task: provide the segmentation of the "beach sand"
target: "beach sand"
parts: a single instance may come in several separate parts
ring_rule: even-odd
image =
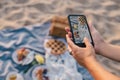
[[[88,18],[89,21],[92,21],[96,28],[100,33],[102,35],[106,42],[116,45],[120,45],[120,6],[120,0],[0,0],[0,29],[6,28],[7,27],[11,27],[15,28],[32,25],[41,24],[47,21],[53,17],[51,16],[58,15],[62,16],[66,16],[69,14],[85,14]],[[114,74],[120,76],[120,62],[117,62],[98,55],[99,56],[97,56],[101,64],[108,70]]]

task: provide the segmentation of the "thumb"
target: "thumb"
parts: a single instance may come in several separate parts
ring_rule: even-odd
[[[85,37],[84,40],[86,47],[91,47],[92,46],[88,39],[88,38]]]

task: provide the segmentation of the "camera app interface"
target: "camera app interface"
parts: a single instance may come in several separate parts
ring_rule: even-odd
[[[89,32],[88,28],[87,23],[84,16],[71,16],[69,17],[70,19],[70,23],[73,30],[73,32],[75,43],[83,43],[84,36],[85,37],[87,37],[88,38],[90,42],[92,42]]]

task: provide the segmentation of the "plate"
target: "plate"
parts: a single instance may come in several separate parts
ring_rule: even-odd
[[[16,72],[12,72],[8,73],[8,74],[6,78],[6,80],[10,80],[10,76],[15,75],[16,77],[16,79],[14,80],[24,80],[23,76],[20,74]]]
[[[12,58],[15,63],[19,64],[26,65],[32,62],[34,58],[34,51],[30,51],[29,49],[29,52],[27,56],[21,61],[18,61],[17,56],[16,50],[14,53],[13,52]]]

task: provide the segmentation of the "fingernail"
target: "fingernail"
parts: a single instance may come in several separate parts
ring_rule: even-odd
[[[72,55],[72,52],[69,52],[70,55]]]

